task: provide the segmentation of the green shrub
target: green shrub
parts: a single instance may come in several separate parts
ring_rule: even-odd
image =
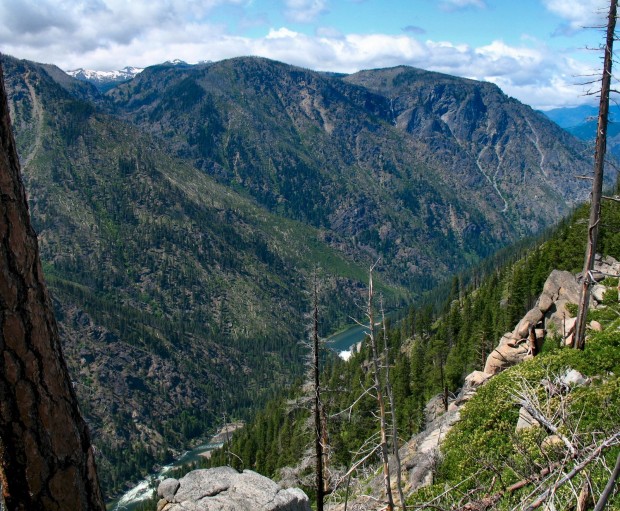
[[[522,479],[526,473],[535,474],[554,460],[562,459],[565,453],[563,444],[554,450],[543,449],[542,444],[548,433],[542,428],[534,428],[514,433],[520,410],[515,395],[525,381],[540,401],[545,412],[558,418],[561,412],[567,413],[559,431],[583,445],[599,442],[613,431],[617,431],[620,414],[620,332],[614,323],[607,331],[589,335],[584,351],[555,347],[545,350],[536,358],[511,368],[493,378],[478,390],[474,397],[463,407],[459,421],[448,434],[442,448],[443,458],[436,475],[436,485],[414,494],[410,502],[426,502],[434,496],[444,492],[447,486],[463,482],[459,488],[462,492],[490,486],[492,481],[500,481],[504,487]],[[567,394],[548,397],[541,381],[565,373],[568,368],[575,369],[591,379],[589,384],[577,387]],[[599,463],[590,468],[590,477],[602,482],[608,474]],[[568,489],[559,489],[556,497],[559,502],[568,502],[572,497]],[[518,503],[519,494],[502,499],[494,509],[503,509],[508,502]],[[610,450],[605,456],[613,465],[614,455]]]

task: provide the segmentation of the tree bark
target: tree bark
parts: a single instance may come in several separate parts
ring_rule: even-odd
[[[613,57],[613,46],[616,22],[617,0],[610,0],[603,70],[599,108],[598,123],[595,152],[594,175],[592,192],[587,245],[583,270],[583,279],[580,296],[579,306],[573,341],[573,347],[584,350],[585,344],[585,333],[587,318],[587,314],[592,282],[590,277],[590,273],[594,266],[595,256],[598,239],[600,216],[604,163],[606,152],[606,144]]]
[[[7,99],[2,71],[0,67],[0,449],[0,484],[7,510],[97,511],[106,509],[98,483],[94,457],[87,427],[80,414],[77,401],[63,356],[55,318],[42,275],[36,235],[31,225],[24,188],[20,176],[20,166],[11,129]]]

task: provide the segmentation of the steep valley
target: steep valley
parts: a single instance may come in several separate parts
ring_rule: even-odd
[[[320,264],[327,299],[323,313],[325,335],[358,315],[367,267],[381,257],[377,283],[390,310],[403,305],[442,279],[515,240],[555,223],[587,195],[587,184],[572,177],[590,172],[586,147],[539,114],[504,95],[494,86],[407,68],[369,71],[349,76],[326,75],[262,59],[246,58],[196,66],[157,65],[104,94],[55,68],[3,56],[2,61],[33,222],[37,230],[46,278],[53,294],[68,363],[99,454],[106,492],[118,491],[126,481],[217,425],[223,411],[242,416],[303,373],[307,277]]]

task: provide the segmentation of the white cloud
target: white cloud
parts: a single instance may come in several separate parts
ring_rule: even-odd
[[[605,22],[606,17],[609,7],[609,2],[605,0],[543,0],[545,7],[551,12],[563,19],[566,23],[560,27],[559,32],[567,35],[581,30],[586,27],[599,26]]]
[[[525,40],[519,45],[511,45],[499,40],[477,47],[445,41],[419,40],[414,33],[388,34],[343,34],[331,28],[317,28],[315,35],[307,35],[285,26],[270,29],[263,37],[252,38],[231,35],[224,26],[206,21],[215,7],[225,5],[245,6],[249,0],[35,0],[0,0],[0,47],[4,53],[41,62],[55,63],[65,70],[83,67],[102,70],[118,69],[128,65],[142,67],[178,58],[191,63],[206,60],[218,60],[243,55],[257,55],[317,70],[347,72],[402,64],[496,83],[508,94],[536,107],[573,105],[584,101],[578,76],[592,72],[579,63],[535,40]],[[318,12],[326,6],[323,0],[288,0],[288,8]],[[553,0],[546,0],[549,9]]]
[[[289,21],[301,23],[309,23],[317,19],[322,14],[327,12],[326,0],[285,0],[285,16]]]
[[[266,39],[287,39],[285,38],[292,39],[297,38],[302,35],[287,28],[283,27],[279,29],[270,29],[268,35],[267,33]]]

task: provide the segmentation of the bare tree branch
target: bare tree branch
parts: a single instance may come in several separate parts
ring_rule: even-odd
[[[608,482],[595,507],[593,511],[603,511],[604,508],[613,490],[616,481],[620,475],[620,452],[617,457],[616,463],[613,471]]]
[[[620,431],[605,440],[596,448],[582,461],[576,465],[569,473],[564,476],[550,488],[546,490],[529,506],[524,511],[532,511],[538,508],[546,501],[549,496],[565,483],[573,478],[592,462],[597,459],[604,450],[614,445],[617,445],[620,438]]]

